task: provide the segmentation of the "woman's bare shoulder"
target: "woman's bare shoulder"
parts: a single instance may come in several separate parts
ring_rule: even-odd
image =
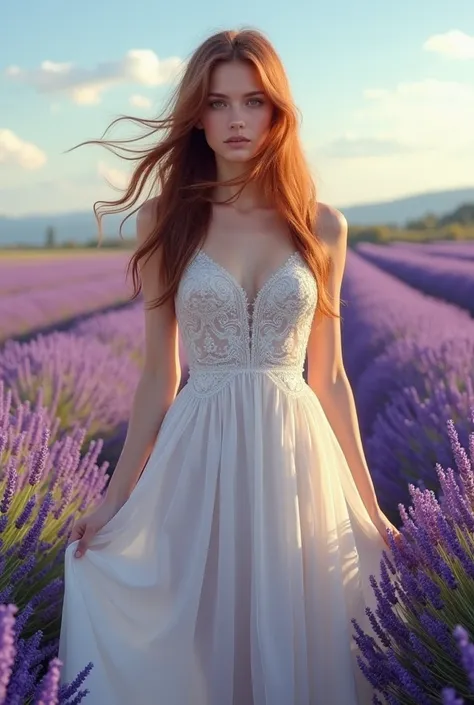
[[[329,248],[338,248],[342,245],[344,247],[347,239],[348,223],[343,213],[334,207],[320,202],[318,206],[315,224],[315,234],[322,239]]]

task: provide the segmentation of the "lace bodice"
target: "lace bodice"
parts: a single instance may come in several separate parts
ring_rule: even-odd
[[[231,377],[240,372],[265,372],[287,391],[298,392],[304,384],[303,371],[307,345],[317,301],[317,288],[315,279],[303,258],[295,251],[266,281],[251,303],[248,299],[247,293],[231,274],[201,249],[186,267],[180,282],[175,301],[178,324],[186,354],[190,373],[188,382],[197,394],[207,395],[220,389]]]

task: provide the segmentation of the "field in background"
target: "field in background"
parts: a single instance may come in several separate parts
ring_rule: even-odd
[[[125,248],[122,250],[113,250],[109,248],[76,247],[78,248],[26,248],[18,249],[10,248],[0,249],[0,261],[15,261],[19,259],[28,259],[41,261],[51,258],[68,258],[80,256],[88,257],[109,256],[116,254],[120,254],[125,257],[129,255],[129,250]],[[132,248],[130,248],[130,253],[132,252]]]
[[[49,331],[60,325],[62,329],[88,314],[126,303],[133,293],[131,278],[126,276],[129,254],[122,251],[103,250],[99,253],[86,250],[82,252],[59,251],[52,254],[45,251],[12,253],[0,258],[0,343],[6,339],[20,336],[24,339],[45,329]]]
[[[429,244],[385,243],[359,243],[349,250],[343,288],[342,326],[345,362],[356,400],[363,439],[370,466],[384,509],[397,521],[397,503],[408,501],[408,482],[422,482],[436,490],[435,462],[449,463],[451,459],[445,425],[448,418],[457,420],[462,440],[466,440],[470,405],[474,403],[474,243],[449,241]],[[59,249],[0,252],[0,377],[14,385],[23,379],[20,397],[27,400],[43,387],[47,398],[63,394],[73,398],[76,380],[89,376],[98,398],[83,411],[75,404],[76,422],[83,424],[95,408],[102,409],[95,433],[106,432],[109,442],[104,452],[115,456],[123,440],[133,391],[142,361],[144,345],[144,317],[140,299],[130,304],[131,286],[125,284],[125,270],[131,252],[95,248]],[[181,345],[182,385],[187,379],[187,362]],[[100,395],[105,395],[112,419],[106,422]],[[96,356],[96,364],[86,372],[85,361],[90,356]],[[100,381],[92,382],[100,369]]]

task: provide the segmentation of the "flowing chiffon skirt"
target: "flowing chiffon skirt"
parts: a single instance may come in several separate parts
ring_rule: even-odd
[[[91,691],[83,702],[88,705],[370,705],[373,692],[357,667],[352,616],[368,629],[365,607],[376,605],[368,575],[378,575],[384,543],[368,516],[340,447],[318,399],[308,385],[297,396],[281,390],[270,373],[250,370],[236,374],[224,387],[209,397],[197,397],[189,384],[182,388],[165,416],[152,453],[129,499],[95,537],[83,558],[74,558],[75,542],[67,548],[65,562],[65,593],[59,655],[63,662],[62,682],[70,682],[90,660],[95,666],[84,684]]]

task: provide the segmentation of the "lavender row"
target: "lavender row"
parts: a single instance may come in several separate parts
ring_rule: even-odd
[[[64,554],[71,528],[77,517],[100,502],[107,482],[108,463],[97,464],[103,441],[94,439],[85,449],[86,429],[78,424],[73,431],[58,438],[58,421],[51,423],[46,409],[40,406],[33,408],[29,402],[18,405],[13,402],[12,395],[0,381],[0,603],[0,656],[1,660],[0,701],[6,705],[32,704],[39,705],[80,703],[88,689],[79,690],[94,664],[86,662],[75,683],[59,686],[59,663],[57,659],[63,593]],[[42,672],[47,661],[49,666],[43,678]]]
[[[107,345],[116,354],[125,354],[136,362],[139,367],[143,366],[145,345],[145,322],[142,302],[138,302],[117,311],[96,314],[73,326],[70,331],[76,335],[92,337]],[[184,383],[188,370],[188,366],[184,346],[178,330],[178,345],[182,376],[182,384]]]
[[[354,391],[365,449],[380,501],[386,511],[396,520],[396,508],[399,502],[407,502],[409,482],[437,489],[437,479],[434,470],[436,462],[448,464],[452,457],[444,430],[446,421],[449,417],[460,423],[459,431],[463,442],[467,439],[466,420],[474,400],[474,322],[466,312],[449,304],[427,297],[370,264],[355,253],[349,252],[342,293],[345,302],[342,326],[346,369]]]
[[[420,243],[395,242],[390,246],[399,249],[408,249],[421,255],[426,254],[434,256],[444,257],[448,259],[452,258],[467,261],[474,261],[474,241],[465,242],[441,241],[442,242],[418,244]]]
[[[126,280],[122,272],[107,274],[101,274],[89,279],[65,283],[59,288],[54,287],[36,290],[25,290],[15,293],[0,296],[0,341],[27,333],[33,329],[38,329],[63,322],[80,315],[99,310],[107,306],[129,300],[132,292],[130,282]]]
[[[44,257],[38,257],[34,260],[0,260],[0,296],[3,296],[26,290],[36,293],[37,289],[59,289],[72,282],[90,279],[95,277],[115,275],[125,277],[127,259],[123,253],[107,253],[97,257],[75,255],[60,258],[50,257],[45,262]]]
[[[431,257],[406,249],[374,245],[370,243],[362,243],[355,248],[359,254],[380,268],[425,293],[456,305],[467,310],[474,315],[474,268],[471,262],[453,259],[446,260],[440,257]]]
[[[145,334],[143,307],[140,302],[119,310],[94,315],[72,327],[69,331],[39,335],[27,342],[8,340],[0,353],[0,377],[11,391],[13,402],[18,405],[28,400],[47,409],[50,422],[58,418],[61,432],[69,432],[79,423],[88,428],[86,441],[99,436],[104,439],[104,457],[111,460],[117,458],[124,441],[133,398],[144,360]],[[180,338],[179,349],[182,372],[181,386],[186,382],[188,370],[182,343]]]
[[[13,401],[17,406],[26,401],[48,408],[50,424],[57,416],[62,432],[72,431],[78,423],[88,428],[88,440],[101,435],[107,438],[115,434],[117,428],[128,420],[133,395],[139,376],[139,366],[126,354],[112,353],[109,346],[91,337],[78,336],[70,332],[56,332],[46,335],[40,335],[25,343],[8,340],[0,354],[0,378],[11,392]]]

